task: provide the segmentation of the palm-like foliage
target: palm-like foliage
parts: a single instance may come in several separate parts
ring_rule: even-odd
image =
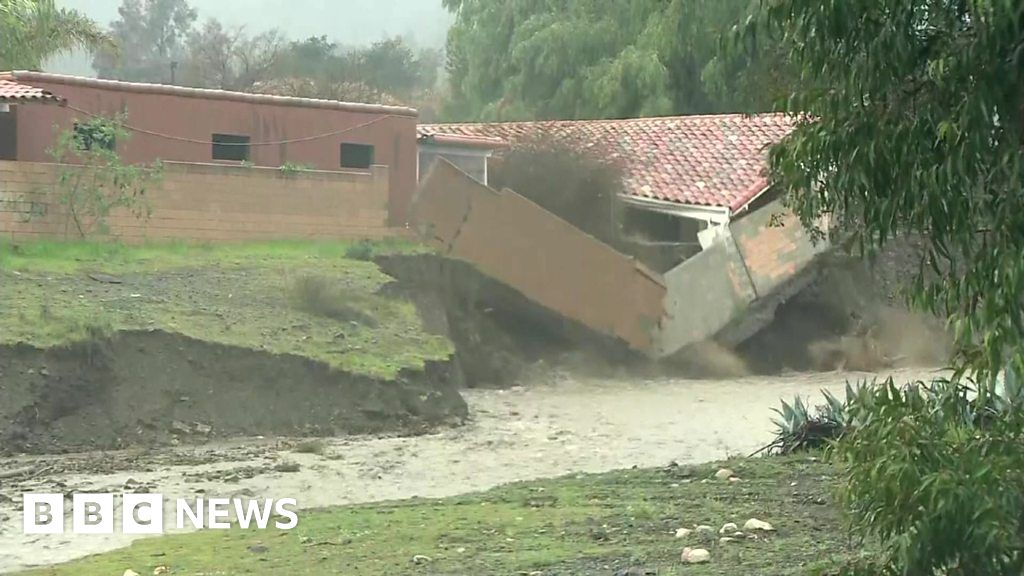
[[[0,45],[0,70],[25,69],[40,69],[45,59],[79,48],[94,50],[101,48],[114,48],[111,39],[97,24],[76,10],[58,8],[52,0],[0,0],[0,37],[3,41]]]

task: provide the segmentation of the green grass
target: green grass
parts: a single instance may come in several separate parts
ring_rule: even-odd
[[[33,575],[109,576],[130,568],[141,574],[152,574],[157,565],[169,566],[171,574],[233,574],[464,575],[511,575],[539,573],[545,576],[607,574],[624,567],[642,566],[663,575],[723,576],[741,574],[783,576],[813,573],[852,556],[832,500],[837,474],[830,465],[803,456],[739,460],[726,463],[741,476],[742,482],[709,480],[717,465],[624,471],[513,484],[482,493],[439,500],[422,499],[307,511],[299,514],[299,524],[293,531],[257,530],[204,531],[140,540],[128,548],[37,571]],[[719,545],[715,536],[710,542],[675,538],[675,528],[705,523],[716,528],[729,521],[742,525],[750,516],[771,522],[778,531],[766,538]],[[703,546],[711,550],[712,562],[702,565],[683,565],[678,558],[683,546]],[[412,560],[415,555],[426,555],[432,560],[417,565]]]
[[[311,258],[323,259],[344,258],[351,247],[362,242],[288,240],[242,243],[202,243],[179,241],[148,243],[133,245],[107,241],[39,241],[14,243],[0,239],[0,270],[13,270],[24,272],[72,273],[100,266],[110,273],[121,273],[131,271],[178,268],[212,264],[219,265],[240,265],[252,261],[285,263],[302,261]],[[388,239],[371,242],[378,253],[413,253],[427,250],[421,245],[401,239]]]
[[[446,358],[452,351],[447,339],[426,333],[413,304],[380,296],[375,292],[389,280],[372,262],[345,257],[353,243],[296,241],[213,245],[170,243],[134,246],[99,242],[0,244],[0,344],[26,343],[41,347],[55,347],[114,331],[135,330],[162,330],[212,342],[311,358],[342,370],[390,379],[402,368],[421,368],[425,360]],[[326,296],[339,300],[327,309],[354,311],[347,317],[322,313],[324,302],[319,307],[302,305],[300,286],[311,277],[330,288]],[[410,243],[395,241],[373,244],[374,253],[416,251],[422,249]],[[98,272],[121,278],[120,285],[91,280],[89,274]]]

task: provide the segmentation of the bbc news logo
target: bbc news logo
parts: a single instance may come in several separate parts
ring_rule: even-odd
[[[165,525],[164,520],[166,504],[161,494],[120,494],[121,514],[117,514],[114,493],[77,493],[72,495],[71,518],[71,532],[75,534],[113,534],[115,530],[115,517],[120,517],[120,532],[126,534],[163,534]],[[230,518],[233,511],[237,524],[244,529],[252,527],[266,529],[272,524],[276,529],[287,530],[297,527],[296,500],[292,498],[253,500],[219,498],[197,498],[174,500],[175,525],[179,530],[190,526],[197,529],[229,529],[232,525]],[[23,494],[23,530],[25,534],[60,534],[65,532],[65,497],[61,494]]]

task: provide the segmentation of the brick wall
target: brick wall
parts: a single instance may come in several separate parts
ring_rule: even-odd
[[[731,224],[730,230],[746,266],[757,295],[761,297],[769,295],[807,265],[822,248],[811,244],[809,233],[805,231],[796,215],[782,207],[780,202],[776,201]]]
[[[277,169],[206,164],[165,163],[162,180],[146,193],[152,212],[149,220],[140,220],[122,212],[114,212],[108,219],[111,235],[127,241],[175,239],[210,241],[304,238],[319,239],[373,238],[403,234],[401,230],[388,227],[389,176],[387,167],[377,166],[366,172],[339,172],[309,171],[287,174]],[[41,163],[0,161],[0,238],[15,240],[38,238],[76,238],[77,234],[63,206],[58,203],[53,184],[60,170],[74,170],[78,168]]]
[[[796,217],[776,201],[733,223],[704,250],[665,274],[664,279],[666,287],[665,314],[656,338],[657,353],[662,356],[670,355],[689,345],[711,338],[719,338],[727,342],[732,338],[748,336],[771,320],[780,295],[805,273],[816,256],[827,248],[826,244],[814,245]],[[771,226],[773,219],[782,226]]]

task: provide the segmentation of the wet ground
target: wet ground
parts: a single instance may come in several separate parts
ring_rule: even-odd
[[[34,565],[56,563],[129,544],[130,535],[23,535],[21,528],[21,494],[28,492],[58,493],[144,491],[163,494],[166,499],[185,497],[235,497],[296,498],[301,508],[414,497],[440,497],[486,489],[503,483],[572,473],[709,461],[753,452],[771,440],[773,407],[797,394],[819,401],[822,388],[840,392],[846,382],[872,376],[860,373],[828,373],[697,381],[666,379],[645,381],[552,379],[548,382],[506,390],[464,390],[473,417],[468,425],[425,436],[393,438],[351,437],[328,439],[319,444],[301,440],[258,438],[192,447],[50,456],[14,457],[0,460],[0,573]],[[898,382],[931,377],[933,372],[904,370],[893,374]]]

